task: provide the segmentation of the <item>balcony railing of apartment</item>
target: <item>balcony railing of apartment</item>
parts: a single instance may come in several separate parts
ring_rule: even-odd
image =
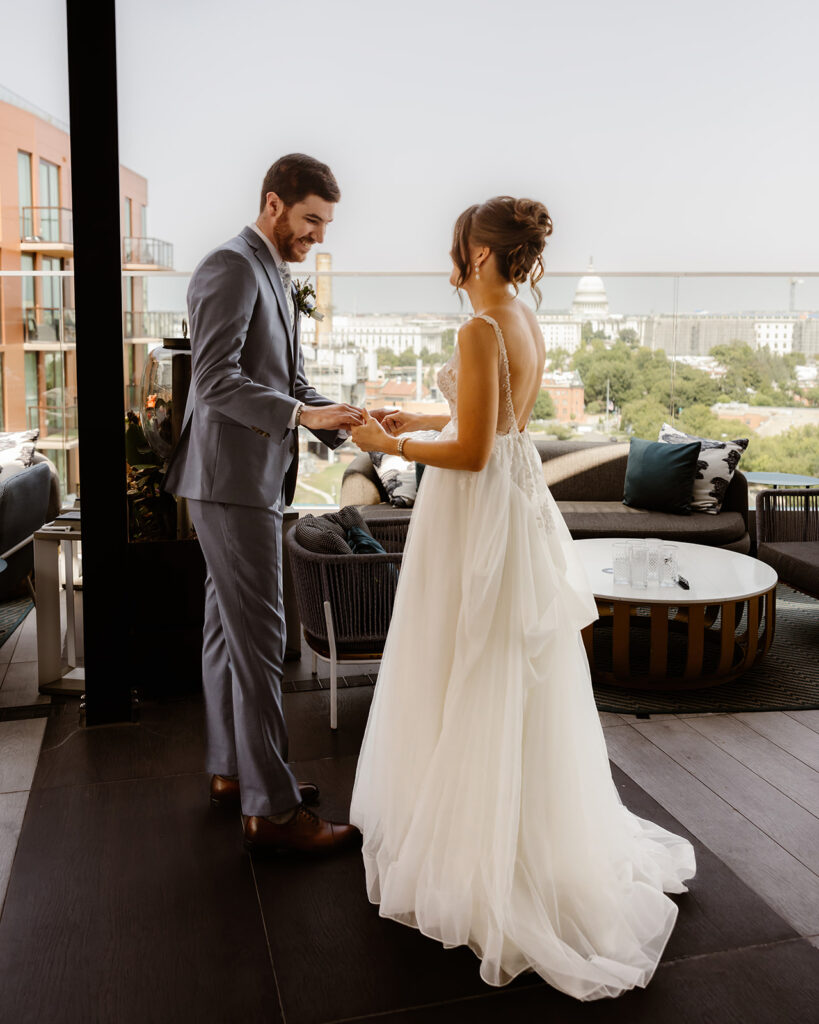
[[[40,433],[39,443],[40,447],[47,447],[48,440],[65,442],[76,439],[78,434],[77,419],[77,405],[36,405],[32,404],[27,406],[27,412],[28,430],[39,429]]]
[[[24,341],[27,344],[38,342],[58,342],[70,344],[76,344],[76,331],[74,310],[66,307],[34,307],[24,311],[23,323]]]
[[[187,313],[183,312],[155,311],[125,311],[124,316],[124,337],[128,340],[157,339],[177,337],[182,337],[182,323],[187,317]]]
[[[71,209],[59,207],[20,207],[20,235],[22,251],[34,251],[46,254],[65,255],[73,251],[73,214]]]
[[[173,268],[173,244],[159,239],[127,236],[123,238],[122,246],[123,262],[124,266],[141,268],[150,267],[169,270]]]

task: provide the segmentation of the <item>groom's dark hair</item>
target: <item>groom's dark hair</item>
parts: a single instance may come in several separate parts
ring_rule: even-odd
[[[260,213],[265,209],[267,193],[274,191],[288,208],[313,193],[328,202],[338,202],[341,196],[340,189],[332,172],[327,165],[305,154],[295,153],[280,157],[266,173],[261,192]]]

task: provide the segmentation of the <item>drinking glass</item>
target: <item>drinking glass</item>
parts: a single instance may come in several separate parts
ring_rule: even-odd
[[[677,553],[677,546],[673,544],[663,544],[660,549],[659,582],[662,587],[670,587],[675,585],[678,572]]]
[[[612,559],[614,579],[614,585],[629,585],[630,579],[629,544],[625,541],[615,541],[612,546]]]
[[[659,575],[661,548],[661,542],[657,539],[648,539],[646,543],[647,551],[647,578],[650,583],[655,583],[659,580]]]
[[[630,580],[632,587],[643,589],[647,587],[648,549],[646,542],[644,540],[630,541],[629,550],[630,572]]]

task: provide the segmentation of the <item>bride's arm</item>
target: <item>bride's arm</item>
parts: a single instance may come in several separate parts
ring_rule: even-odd
[[[487,464],[495,439],[499,398],[498,375],[498,345],[493,329],[483,321],[469,321],[459,332],[459,364],[457,382],[458,437],[451,440],[426,442],[409,438],[403,445],[403,458],[441,468],[479,472]],[[369,418],[364,426],[352,429],[352,439],[364,451],[381,451],[391,454],[398,454],[398,439],[388,435],[377,421]]]

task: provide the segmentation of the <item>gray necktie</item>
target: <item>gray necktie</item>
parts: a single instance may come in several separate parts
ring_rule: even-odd
[[[284,288],[290,319],[291,327],[294,326],[295,318],[295,311],[292,293],[292,277],[289,266],[285,261],[278,264],[278,269]]]

